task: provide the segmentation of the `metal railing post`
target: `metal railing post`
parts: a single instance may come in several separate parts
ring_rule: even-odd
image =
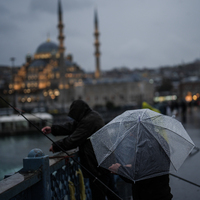
[[[23,161],[23,167],[22,171],[25,172],[32,172],[38,170],[42,171],[41,172],[41,181],[40,181],[31,188],[31,199],[44,200],[50,200],[51,198],[51,188],[50,173],[49,160],[49,156],[43,154],[41,150],[39,149],[34,149],[29,152],[28,157],[24,158]]]

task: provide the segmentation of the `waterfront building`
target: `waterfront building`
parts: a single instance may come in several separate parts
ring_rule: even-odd
[[[193,77],[184,78],[181,83],[180,85],[180,89],[182,92],[183,97],[185,97],[185,99],[188,103],[191,102],[196,102],[198,106],[199,104],[200,106],[200,78],[197,76],[191,76]]]
[[[126,107],[130,109],[137,108],[141,108],[141,105],[143,101],[150,102],[148,103],[153,104],[154,90],[154,85],[150,83],[146,80],[141,80],[139,81],[134,79],[126,78],[117,79],[115,78],[109,78],[111,79],[106,78],[108,79],[95,80],[92,82],[85,83],[84,92],[84,100],[89,103],[92,107],[99,105],[105,105],[109,102],[113,103],[115,107]]]

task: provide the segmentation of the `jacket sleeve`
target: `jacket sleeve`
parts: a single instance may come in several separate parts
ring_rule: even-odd
[[[61,151],[58,146],[65,150],[70,150],[77,147],[86,141],[88,137],[94,133],[93,127],[93,123],[92,119],[91,121],[86,120],[82,120],[78,125],[75,130],[74,130],[72,134],[71,134],[67,137],[56,142],[55,143],[57,144],[53,144],[53,148],[55,152]]]
[[[75,129],[77,125],[77,122],[73,120],[69,120],[63,124],[57,125],[52,125],[51,129],[51,133],[55,136],[68,135],[72,134]]]

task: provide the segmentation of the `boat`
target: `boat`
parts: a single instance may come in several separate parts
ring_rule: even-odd
[[[47,113],[36,113],[32,114],[26,113],[27,114],[23,114],[23,116],[18,114],[14,114],[2,116],[0,116],[0,136],[5,136],[12,135],[23,134],[36,131],[36,129],[34,126],[34,125],[38,127],[40,129],[45,126],[51,126],[53,122],[53,117],[51,114]]]

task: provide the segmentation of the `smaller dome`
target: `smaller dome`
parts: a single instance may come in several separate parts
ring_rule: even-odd
[[[43,43],[40,45],[39,46],[36,51],[36,54],[45,53],[59,52],[58,51],[58,45],[48,40],[47,41]]]
[[[46,66],[47,62],[45,60],[39,59],[38,60],[34,60],[30,65],[30,67],[41,67],[42,65],[42,67]]]

